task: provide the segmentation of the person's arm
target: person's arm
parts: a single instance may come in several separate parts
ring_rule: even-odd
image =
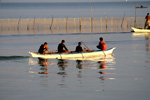
[[[47,51],[50,49],[46,46],[43,48],[46,48]]]
[[[68,51],[67,47],[64,45],[63,46],[65,49],[66,50]]]

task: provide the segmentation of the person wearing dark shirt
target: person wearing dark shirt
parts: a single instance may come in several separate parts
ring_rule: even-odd
[[[81,42],[78,42],[78,46],[77,46],[75,51],[78,52],[82,52],[83,50],[81,46]]]
[[[65,40],[61,40],[63,41],[58,45],[58,52],[69,52],[66,46],[65,45]]]
[[[45,43],[41,45],[38,51],[38,53],[43,54],[47,53],[45,52],[48,51],[47,42],[45,42]]]
[[[149,14],[148,12],[145,18],[146,19],[144,27],[145,30],[148,25],[148,30],[149,28],[150,24],[149,26],[150,22],[149,23],[150,18]]]

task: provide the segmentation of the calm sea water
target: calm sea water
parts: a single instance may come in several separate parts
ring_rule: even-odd
[[[99,99],[108,100],[149,100],[150,96],[150,57],[150,34],[135,34],[130,32],[128,33],[99,33],[66,34],[52,34],[14,35],[0,35],[0,96],[1,100],[9,100],[7,99],[16,100],[66,100],[101,100]],[[50,50],[56,50],[57,46],[63,38],[66,40],[66,44],[69,50],[74,50],[77,42],[82,40],[90,49],[96,49],[96,45],[98,44],[100,35],[102,36],[106,42],[109,48],[116,47],[114,51],[114,56],[111,58],[99,58],[95,60],[62,60],[54,59],[44,60],[40,60],[36,58],[32,58],[28,53],[30,51],[37,51],[40,45],[41,44],[46,41],[48,42],[48,46]]]
[[[91,10],[89,2],[80,3],[76,2],[78,3],[7,3],[1,2],[0,5],[0,18],[35,18],[33,17],[40,18],[51,18],[52,16],[52,15],[56,18],[64,18],[69,17],[73,18],[84,17],[91,17]],[[104,16],[111,17],[124,17],[122,16],[131,17],[135,17],[135,2],[92,2],[91,4],[93,12],[93,17],[106,17]],[[136,15],[138,17],[145,17],[148,12],[150,11],[149,9],[150,0],[146,2],[137,2],[136,5],[139,6],[143,5],[144,6],[148,7],[148,8],[138,9],[137,8]]]
[[[6,100],[10,99],[13,100],[101,100],[149,100],[150,96],[150,51],[150,34],[137,34],[129,32],[122,32],[118,33],[114,32],[112,33],[79,33],[71,34],[73,33],[61,34],[28,34],[20,35],[22,34],[10,35],[0,35],[0,100]],[[31,18],[35,17],[42,18],[48,18],[53,15],[58,18],[73,17],[91,17],[91,13],[89,3],[0,3],[0,18],[20,18],[20,16],[23,18]],[[75,50],[76,45],[79,41],[83,41],[90,49],[96,49],[96,45],[98,44],[100,35],[103,37],[107,44],[108,48],[115,47],[117,48],[114,51],[114,56],[107,58],[98,58],[79,60],[70,59],[62,60],[54,59],[44,60],[40,60],[36,58],[32,58],[28,53],[30,51],[37,51],[40,45],[46,41],[48,42],[48,46],[50,50],[56,50],[58,45],[62,39],[66,40],[66,44],[69,50]],[[110,2],[106,3],[105,2],[101,3],[91,3],[93,10],[93,17],[123,17],[124,15],[130,17],[134,17],[134,10],[135,2],[116,2],[114,3]],[[145,17],[146,13],[149,12],[149,8],[144,9],[137,9],[137,17]],[[148,7],[150,2],[138,2],[137,6],[143,5]]]

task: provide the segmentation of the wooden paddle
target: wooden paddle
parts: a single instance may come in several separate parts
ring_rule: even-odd
[[[83,43],[84,45],[88,50],[90,50],[84,43],[85,42],[81,41],[82,45]]]
[[[83,43],[84,45],[89,51],[93,51],[95,50],[90,50],[84,43],[85,42],[81,41],[82,45]],[[102,50],[104,54],[105,58],[106,56],[106,55],[104,51]]]
[[[106,58],[106,55],[104,51],[102,50],[105,56]]]

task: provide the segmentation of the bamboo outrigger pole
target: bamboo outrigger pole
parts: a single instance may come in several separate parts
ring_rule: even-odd
[[[82,42],[81,40],[82,44],[84,44],[84,45],[89,51],[90,49],[85,45],[83,41]]]

